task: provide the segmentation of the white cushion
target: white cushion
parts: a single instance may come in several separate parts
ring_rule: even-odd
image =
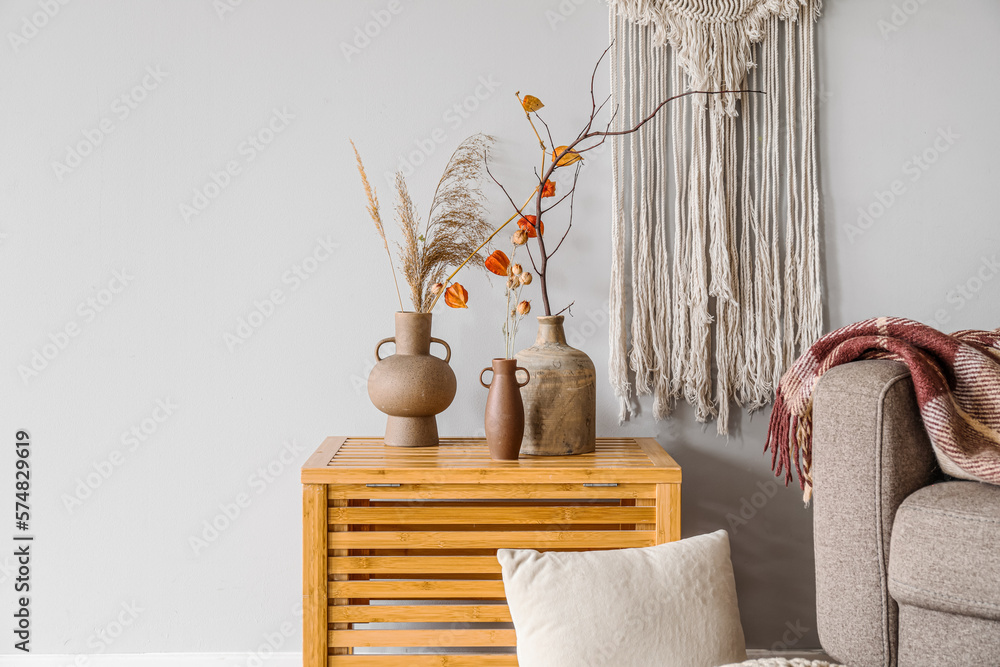
[[[721,531],[648,548],[584,552],[545,552],[504,549],[498,550],[507,600],[517,636],[517,654],[519,667],[653,667],[711,667],[746,660],[745,641],[740,621],[727,532]]]

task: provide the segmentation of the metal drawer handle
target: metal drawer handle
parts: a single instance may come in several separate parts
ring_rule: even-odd
[[[583,486],[586,487],[617,487],[619,483],[584,483]]]
[[[397,483],[368,483],[365,487],[400,487],[401,485]]]

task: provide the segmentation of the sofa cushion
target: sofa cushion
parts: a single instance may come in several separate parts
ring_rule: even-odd
[[[897,602],[932,610],[996,620],[1000,620],[1000,564],[1000,487],[976,482],[955,481],[935,484],[914,492],[898,508],[892,533],[889,557],[889,592]]]

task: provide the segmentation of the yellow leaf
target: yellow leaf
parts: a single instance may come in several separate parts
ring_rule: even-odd
[[[581,155],[575,151],[568,150],[568,146],[563,145],[554,150],[552,159],[556,164],[557,167],[567,166],[583,159]]]
[[[544,104],[540,100],[540,99],[532,95],[525,95],[522,101],[522,105],[525,111],[529,113],[536,111],[544,107]]]

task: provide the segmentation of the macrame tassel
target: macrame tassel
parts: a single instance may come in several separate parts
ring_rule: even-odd
[[[716,402],[718,414],[717,431],[719,435],[729,434],[730,403],[735,394],[739,372],[738,360],[740,345],[739,329],[740,303],[734,298],[717,297],[716,351],[718,372]],[[737,191],[736,186],[736,117],[726,115],[724,119],[723,145],[724,161],[725,221],[727,242],[723,259],[731,282],[730,289],[733,294],[740,294],[736,212]]]
[[[765,71],[765,88],[768,92],[764,101],[766,127],[763,150],[763,157],[767,164],[766,172],[767,226],[772,249],[771,255],[771,276],[772,294],[770,319],[772,362],[772,387],[777,387],[784,369],[782,334],[782,258],[779,250],[780,226],[778,214],[778,199],[781,188],[779,164],[780,130],[780,88],[778,39],[780,32],[780,20],[772,17],[768,24],[768,35],[764,42],[762,59]]]
[[[688,131],[689,101],[683,98],[672,115],[671,135],[673,147],[674,197],[674,222],[673,227],[674,249],[672,269],[673,302],[672,306],[671,337],[672,341],[670,369],[672,373],[670,380],[671,396],[676,399],[686,395],[683,378],[686,377],[690,346],[690,251],[691,247],[687,199],[688,185],[687,135]],[[671,95],[675,96],[684,92],[685,75],[679,63],[675,57],[672,61],[671,80]]]
[[[613,136],[611,140],[612,156],[612,258],[609,305],[609,376],[614,392],[620,403],[619,419],[621,423],[630,416],[630,391],[627,362],[626,313],[625,249],[624,190],[621,179],[623,165],[624,139],[620,136]],[[624,97],[624,64],[621,57],[623,47],[611,48],[611,80],[612,95],[619,104]],[[609,17],[610,39],[618,45],[625,44],[625,20],[619,17],[612,4]],[[625,130],[622,115],[617,114],[613,121],[614,131]]]
[[[630,364],[634,373],[636,391],[639,395],[648,394],[653,390],[650,381],[654,365],[651,328],[652,324],[654,267],[652,242],[653,212],[651,201],[653,186],[650,175],[655,173],[653,136],[654,124],[648,123],[631,135],[632,175],[632,215],[634,232],[632,236],[632,277],[633,295]],[[648,115],[652,106],[647,98],[651,92],[650,36],[652,28],[640,25],[633,28],[632,36],[637,46],[634,51],[639,57],[630,63],[630,88],[639,92],[631,95],[633,102],[630,106],[629,127],[635,127]]]
[[[785,224],[784,229],[785,251],[784,276],[784,304],[782,324],[782,370],[790,366],[795,358],[797,323],[801,307],[800,272],[802,261],[802,239],[799,231],[802,225],[799,216],[799,190],[797,148],[796,143],[797,131],[796,100],[797,54],[795,34],[796,30],[794,22],[782,22],[785,49],[783,89],[785,132],[783,137],[785,148],[785,165],[788,175],[785,188]]]
[[[711,326],[713,319],[709,310],[708,223],[708,212],[706,202],[708,195],[710,141],[708,137],[708,106],[694,102],[693,109],[692,150],[694,154],[689,175],[688,194],[691,254],[689,259],[690,277],[689,305],[690,329],[690,352],[684,380],[685,395],[688,402],[694,406],[697,420],[703,422],[710,420],[716,414],[711,395]]]
[[[803,305],[801,332],[802,337],[800,349],[808,349],[822,334],[822,322],[823,318],[819,215],[818,171],[816,144],[816,106],[818,102],[815,81],[815,19],[819,17],[820,0],[808,0],[804,3],[799,21],[801,45],[801,67],[803,80],[801,141],[803,148],[803,171],[806,175],[803,184],[803,198],[805,202],[806,216],[805,280],[808,286],[804,291],[806,299]]]
[[[661,113],[655,120],[655,148],[652,161],[655,172],[655,264],[656,269],[653,306],[654,314],[652,329],[652,339],[655,364],[653,382],[654,402],[653,406],[654,418],[660,420],[670,415],[673,409],[670,384],[671,370],[670,338],[672,313],[670,261],[667,233],[669,223],[667,217],[667,204],[669,178],[668,161],[664,156],[668,156],[668,115]],[[665,99],[668,86],[670,67],[670,51],[664,47],[653,47],[654,72],[654,101]]]

